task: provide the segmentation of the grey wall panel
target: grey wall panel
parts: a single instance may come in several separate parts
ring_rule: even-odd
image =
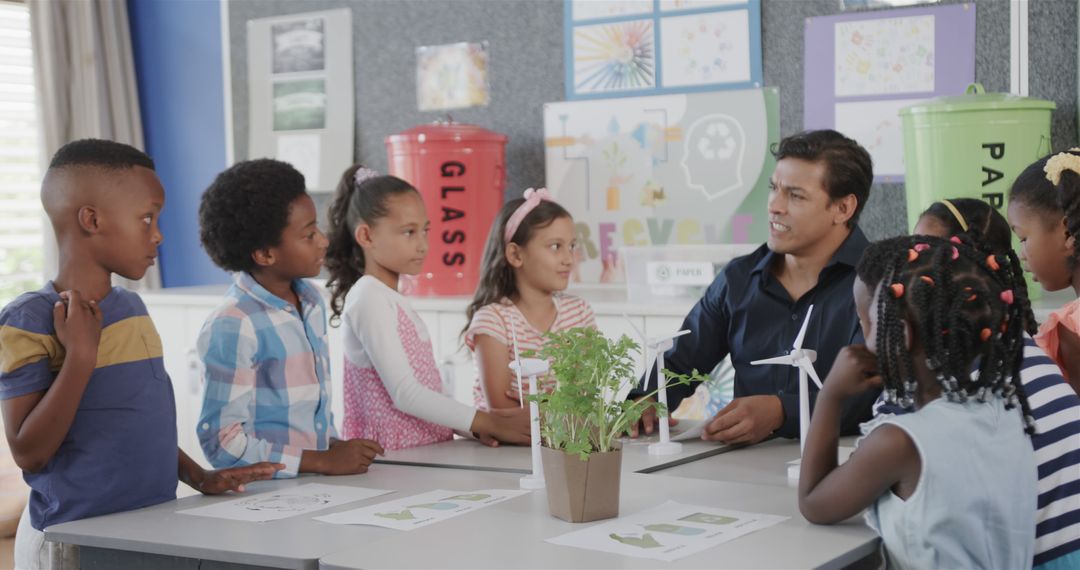
[[[527,187],[544,183],[542,104],[564,99],[563,3],[559,0],[333,0],[228,0],[233,88],[233,120],[238,160],[246,156],[247,103],[246,74],[246,22],[250,19],[348,6],[353,9],[356,95],[356,159],[381,170],[386,168],[385,137],[441,116],[417,111],[415,92],[415,47],[465,41],[490,41],[491,106],[452,113],[455,120],[477,124],[509,135],[507,198],[517,197]],[[1055,149],[1077,144],[1077,2],[1073,0],[1040,0],[1030,3],[1030,95],[1053,100],[1059,105],[1052,124]],[[803,129],[803,31],[806,18],[840,13],[840,0],[762,0],[763,73],[766,85],[780,88],[781,134],[788,135]],[[990,92],[1009,89],[1009,3],[1002,0],[978,0],[977,5],[976,77]],[[907,232],[903,186],[899,184],[875,185],[860,224],[872,239]]]

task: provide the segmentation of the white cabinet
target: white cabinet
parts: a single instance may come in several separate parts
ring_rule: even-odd
[[[201,325],[210,312],[208,307],[148,303],[148,313],[153,320],[162,340],[164,364],[172,382],[176,405],[178,443],[182,450],[205,467],[209,467],[198,441],[196,426],[201,408],[202,396],[201,365],[197,352],[196,343]]]

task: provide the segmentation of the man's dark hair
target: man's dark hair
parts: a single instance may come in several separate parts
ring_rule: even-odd
[[[307,192],[303,175],[287,163],[270,159],[257,159],[238,163],[220,173],[202,195],[199,211],[200,241],[215,264],[228,271],[250,271],[256,267],[252,255],[257,250],[280,245],[283,231],[287,227],[290,205]]]
[[[848,227],[854,227],[868,199],[870,189],[873,179],[872,160],[868,152],[855,141],[833,130],[806,131],[784,138],[773,148],[772,153],[776,159],[795,158],[813,162],[823,162],[826,168],[825,179],[825,188],[832,200],[838,200],[853,194],[857,200],[856,210],[848,222]]]

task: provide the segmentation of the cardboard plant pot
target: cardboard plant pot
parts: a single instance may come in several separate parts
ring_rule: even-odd
[[[543,467],[549,506],[551,515],[569,522],[586,522],[616,517],[619,510],[619,494],[621,466],[621,445],[610,452],[591,453],[584,462],[578,455],[542,447]]]

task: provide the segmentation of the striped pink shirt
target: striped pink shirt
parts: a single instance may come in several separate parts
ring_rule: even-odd
[[[541,349],[543,345],[543,333],[532,326],[518,308],[507,298],[503,298],[500,302],[483,306],[475,313],[465,334],[464,340],[469,349],[475,351],[476,335],[488,335],[507,346],[508,358],[513,361],[514,355],[510,323],[512,322],[516,332],[518,345],[521,352]],[[558,332],[577,327],[596,327],[594,312],[585,300],[572,295],[558,293],[553,296],[556,308],[556,317],[548,332]],[[485,411],[488,407],[478,370],[473,392],[475,405]],[[511,389],[515,391],[519,389],[517,379],[512,378]]]

